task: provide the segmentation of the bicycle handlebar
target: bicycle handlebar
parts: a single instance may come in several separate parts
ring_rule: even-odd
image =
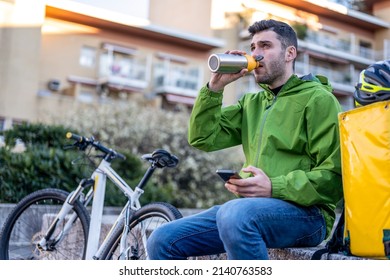
[[[105,154],[105,158],[110,161],[116,158],[127,159],[124,155],[104,146],[94,139],[93,137],[89,138],[69,132],[65,135],[68,139],[72,139],[76,141],[72,146],[74,146],[83,151],[90,145],[94,147]],[[176,156],[171,154],[167,151],[162,149],[157,149],[151,154],[146,154],[142,156],[142,159],[146,160],[152,163],[153,167],[161,168],[168,167],[176,167],[179,162],[179,160]]]
[[[84,141],[84,137],[70,132],[67,132],[66,134],[66,138],[76,140],[76,142],[82,142]]]
[[[112,149],[108,148],[101,144],[93,138],[94,137],[89,138],[82,136],[69,132],[68,133],[67,131],[66,138],[75,140],[76,142],[72,145],[75,146],[81,150],[85,150],[90,145],[94,147],[105,154],[105,156],[109,156],[110,159],[119,158],[125,160],[126,158],[124,155]]]

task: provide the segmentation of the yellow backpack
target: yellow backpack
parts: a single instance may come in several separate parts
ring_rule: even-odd
[[[345,211],[344,242],[352,255],[374,258],[390,258],[390,101],[383,101],[361,107],[339,114],[341,155],[342,159],[342,168]]]
[[[326,247],[315,252],[311,259],[319,260],[324,253],[341,253],[365,258],[390,259],[390,101],[383,101],[374,103],[348,111],[339,114],[341,156],[342,160],[342,171],[344,198],[343,212],[330,240],[326,243]]]

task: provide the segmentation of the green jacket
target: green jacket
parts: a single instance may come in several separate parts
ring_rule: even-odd
[[[331,87],[326,77],[309,75],[302,78],[292,75],[276,96],[264,85],[259,85],[264,89],[258,93],[244,95],[235,105],[222,107],[222,94],[210,91],[206,86],[201,89],[196,101],[191,115],[188,136],[190,145],[205,151],[214,151],[241,144],[246,158],[245,166],[252,165],[262,169],[270,178],[272,185],[272,197],[289,201],[305,206],[315,205],[321,209],[327,225],[327,236],[331,231],[335,217],[334,211],[337,203],[342,197],[341,163],[338,118],[341,108],[337,100],[331,92]],[[242,176],[248,176],[245,172]]]

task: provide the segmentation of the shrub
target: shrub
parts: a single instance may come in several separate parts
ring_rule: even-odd
[[[159,148],[165,149],[178,156],[180,163],[176,168],[171,169],[157,170],[154,174],[144,196],[150,200],[164,200],[172,203],[178,207],[202,208],[221,203],[233,197],[230,193],[225,190],[223,183],[214,172],[219,168],[229,168],[240,169],[243,159],[241,152],[238,148],[234,148],[210,153],[200,151],[190,146],[187,141],[187,134],[189,114],[185,111],[175,112],[165,111],[160,109],[140,106],[136,104],[121,104],[121,106],[103,105],[86,107],[82,106],[71,111],[64,117],[52,117],[51,123],[74,127],[84,135],[92,135],[97,139],[107,145],[133,154],[139,158],[146,153],[150,153]]]
[[[80,175],[78,170],[71,168],[71,153],[65,153],[61,148],[64,144],[63,137],[58,136],[65,131],[65,128],[58,126],[50,128],[46,126],[38,124],[21,124],[12,129],[4,132],[5,146],[0,149],[0,198],[1,202],[16,202],[26,195],[35,190],[47,187],[60,187],[67,190]],[[19,152],[15,151],[15,146],[22,141],[24,146]]]
[[[92,136],[107,146],[113,148],[126,155],[126,161],[113,161],[113,167],[132,188],[141,178],[148,166],[147,162],[141,161],[141,156],[160,148],[165,149],[178,156],[180,161],[177,167],[156,170],[146,188],[141,201],[145,203],[152,201],[164,201],[169,202],[180,208],[204,208],[227,201],[235,196],[225,190],[224,185],[214,171],[219,168],[239,169],[243,161],[241,151],[235,148],[209,153],[202,152],[190,146],[187,141],[187,134],[189,114],[185,111],[177,112],[169,112],[154,108],[140,107],[135,104],[121,105],[122,106],[105,105],[74,108],[67,116],[52,116],[48,126],[41,123],[20,125],[3,133],[6,145],[0,149],[0,202],[16,202],[29,193],[37,189],[49,187],[62,188],[69,191],[74,189],[76,184],[92,170],[85,157],[74,150],[63,150],[64,146],[71,143],[65,138],[66,132],[70,131],[87,137]],[[109,184],[106,195],[106,204],[114,206],[123,205],[125,197]],[[14,153],[14,146],[19,138],[25,145],[25,150],[20,153]]]
[[[12,129],[4,132],[5,146],[0,149],[0,202],[10,202],[15,203],[28,194],[36,190],[50,187],[64,189],[68,191],[72,191],[81,179],[91,174],[92,167],[92,163],[75,150],[64,150],[63,147],[71,143],[64,136],[69,129],[62,126],[50,126],[42,124],[21,124]],[[130,154],[126,154],[127,158],[125,162],[120,165],[116,166],[117,170],[126,175],[130,181],[138,179],[141,175],[141,163],[139,159]],[[123,196],[111,187],[107,194],[107,203],[110,205],[122,205],[124,202]],[[20,140],[24,143],[25,147],[21,152],[14,152],[15,144]],[[128,172],[129,168],[135,172]]]

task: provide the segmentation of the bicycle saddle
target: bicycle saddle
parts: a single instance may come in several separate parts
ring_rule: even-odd
[[[174,167],[178,164],[179,160],[176,156],[171,154],[167,151],[162,149],[157,149],[151,154],[146,154],[142,156],[143,159],[148,161],[154,163],[156,167],[160,168],[169,167]]]

